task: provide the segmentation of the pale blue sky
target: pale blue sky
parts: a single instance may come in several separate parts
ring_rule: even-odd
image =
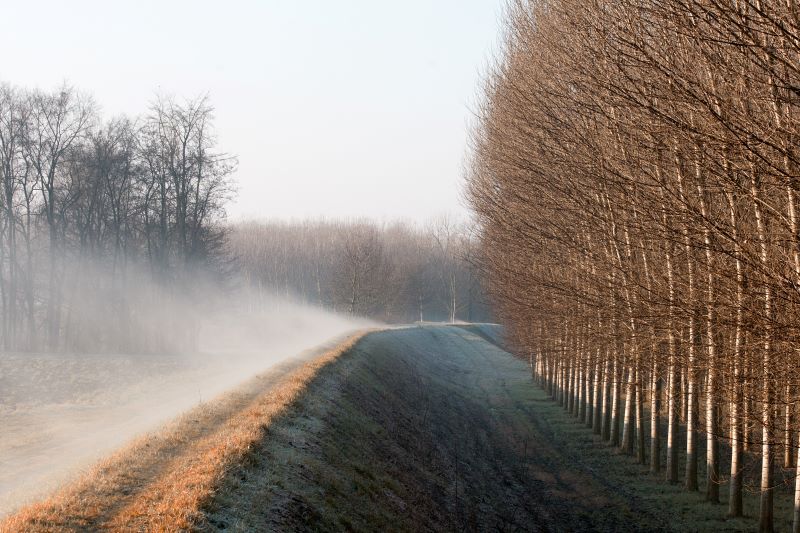
[[[92,94],[107,115],[144,112],[157,91],[178,96],[209,94],[216,111],[218,136],[223,149],[239,156],[239,197],[229,209],[232,219],[245,217],[365,216],[422,220],[442,213],[463,214],[459,192],[467,131],[483,70],[497,49],[503,0],[413,0],[402,2],[356,0],[262,1],[50,1],[4,2],[0,79],[21,86],[54,88],[64,80]]]

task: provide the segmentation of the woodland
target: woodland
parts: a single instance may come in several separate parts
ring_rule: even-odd
[[[475,263],[478,246],[468,225],[443,216],[424,226],[407,223],[379,223],[367,220],[248,221],[230,222],[225,211],[236,192],[237,157],[220,150],[213,108],[208,98],[184,99],[157,94],[142,115],[106,118],[91,95],[65,85],[52,92],[1,84],[0,97],[0,348],[18,352],[94,352],[159,353],[195,350],[199,317],[211,307],[238,300],[272,306],[276,298],[317,306],[344,314],[391,322],[487,320],[490,314],[482,296]]]
[[[54,91],[31,90],[0,84],[0,295],[0,344],[7,351],[149,351],[165,349],[165,337],[140,334],[158,327],[157,321],[167,321],[173,336],[189,327],[178,318],[146,313],[179,294],[189,293],[198,274],[220,272],[224,238],[224,205],[230,197],[236,159],[218,150],[213,127],[213,109],[206,98],[182,101],[158,96],[144,116],[104,119],[91,96],[66,85]]]
[[[276,294],[346,315],[364,316],[390,323],[410,323],[418,321],[454,321],[484,322],[491,320],[491,313],[481,287],[480,272],[477,265],[479,245],[470,226],[443,215],[423,225],[403,222],[381,223],[364,219],[285,221],[248,221],[230,225],[228,237],[228,253],[234,260],[243,285],[258,293]]]

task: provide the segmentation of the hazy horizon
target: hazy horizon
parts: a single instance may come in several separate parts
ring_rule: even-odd
[[[37,39],[30,39],[28,24],[15,24],[0,35],[1,44],[18,52],[5,58],[2,82],[51,90],[64,82],[92,95],[105,116],[142,114],[158,92],[182,98],[207,94],[215,110],[217,135],[222,149],[239,157],[238,194],[227,210],[231,222],[247,218],[363,217],[420,221],[445,213],[464,218],[467,213],[459,197],[467,128],[480,77],[496,46],[501,0],[427,3],[419,0],[395,7],[363,1],[294,3],[237,2],[221,10],[209,2],[109,4],[92,0],[72,3],[11,3],[5,12],[8,20],[37,21]],[[46,11],[54,16],[37,16]]]

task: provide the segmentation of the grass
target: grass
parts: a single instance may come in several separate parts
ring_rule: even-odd
[[[441,326],[427,326],[372,334],[344,358],[327,367],[298,402],[272,425],[269,434],[254,450],[252,463],[231,474],[207,507],[207,524],[200,530],[259,531],[495,531],[556,531],[617,530],[620,523],[630,524],[626,531],[646,523],[649,516],[639,516],[621,499],[603,492],[605,487],[569,463],[569,458],[544,438],[538,414],[521,407],[547,405],[530,382],[525,364],[464,329]]]
[[[104,528],[125,531],[170,531],[191,529],[202,516],[202,507],[211,497],[228,472],[247,459],[248,452],[268,431],[270,423],[300,396],[321,369],[352,348],[366,332],[360,332],[310,361],[290,371],[274,375],[267,375],[260,394],[252,394],[259,386],[258,382],[248,390],[229,394],[191,411],[156,434],[144,436],[99,464],[75,482],[63,488],[46,500],[25,507],[0,522],[0,531],[67,531]]]
[[[377,355],[371,350],[364,350],[361,343],[344,358],[329,366],[297,403],[274,423],[267,438],[254,450],[252,463],[227,478],[227,482],[208,507],[208,529],[223,526],[234,531],[291,530],[337,531],[344,530],[396,530],[408,512],[403,501],[409,496],[406,486],[398,480],[394,469],[386,464],[382,455],[376,448],[387,438],[386,429],[368,414],[388,411],[397,406],[392,399],[384,397],[386,373],[374,373],[370,364]],[[397,451],[392,455],[398,463],[404,463],[404,453]],[[393,498],[393,503],[384,502],[383,498]]]
[[[382,331],[359,341],[361,333],[306,363],[190,412],[157,434],[144,436],[47,500],[24,509],[0,523],[0,531],[70,531],[102,528],[126,531],[223,530],[407,531],[436,530],[665,531],[748,531],[756,529],[758,494],[746,495],[744,519],[726,519],[727,486],[721,487],[722,505],[705,504],[702,493],[688,492],[679,485],[671,485],[600,439],[532,382],[527,364],[502,351],[479,331],[441,326]],[[776,496],[776,529],[785,529],[791,516],[791,494],[781,490]]]
[[[639,509],[663,516],[671,528],[677,531],[715,532],[732,531],[753,531],[758,529],[759,495],[757,491],[757,480],[760,458],[749,453],[745,458],[746,488],[743,501],[745,517],[731,518],[727,516],[729,489],[727,482],[720,485],[720,504],[713,504],[705,501],[705,447],[704,435],[700,434],[698,470],[700,490],[696,492],[686,490],[682,483],[685,470],[685,455],[682,447],[679,456],[679,484],[671,484],[665,481],[664,473],[654,474],[649,471],[649,466],[638,464],[634,457],[623,454],[617,447],[603,441],[582,423],[568,413],[537,386],[525,384],[535,389],[533,395],[539,402],[537,410],[547,424],[553,440],[578,463],[595,472],[615,489],[630,494]],[[775,492],[775,527],[777,531],[790,530],[792,515],[792,486],[778,486]],[[685,428],[683,428],[678,444],[685,447]],[[666,445],[662,441],[662,468],[665,463]],[[645,426],[645,432],[649,440],[649,426]],[[776,467],[776,476],[781,477],[780,471]],[[722,449],[723,456],[730,451]]]

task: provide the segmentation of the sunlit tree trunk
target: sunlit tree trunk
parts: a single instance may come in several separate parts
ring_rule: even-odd
[[[719,459],[717,392],[716,329],[715,307],[716,303],[715,284],[715,275],[711,233],[706,222],[703,226],[703,236],[706,265],[706,318],[705,322],[706,326],[706,399],[705,411],[706,423],[706,500],[713,503],[719,503]],[[709,203],[706,198],[706,191],[702,183],[699,157],[695,157],[695,161],[698,195],[702,217],[704,221],[709,220]]]
[[[667,393],[668,413],[666,475],[669,483],[678,483],[678,457],[679,443],[678,438],[680,405],[677,352],[674,323],[674,278],[671,260],[671,253],[666,253],[666,267],[668,275],[669,290],[670,296],[668,328],[667,336],[668,352],[668,389]]]
[[[796,197],[794,189],[789,185],[787,188],[787,201],[790,224],[790,230],[792,234],[792,257],[796,282],[800,283],[800,239],[797,208],[796,201]],[[788,402],[790,394],[789,384],[787,386],[787,404],[786,408],[787,412],[787,428],[788,454],[793,451],[797,454],[795,460],[795,483],[793,509],[793,524],[792,529],[793,533],[800,533],[800,442],[795,450],[791,450],[791,441],[790,422],[791,415],[790,410],[791,404]],[[800,349],[796,352],[800,355]]]
[[[735,199],[732,192],[728,191],[726,195],[729,208],[736,273],[736,286],[735,327],[732,359],[733,367],[732,398],[730,404],[730,415],[731,459],[728,515],[732,517],[739,517],[743,515],[742,443],[743,437],[742,427],[743,423],[742,408],[743,400],[742,377],[743,324],[744,286],[744,279],[740,245],[738,235],[738,224]]]
[[[685,486],[687,490],[694,491],[698,490],[697,424],[698,410],[698,395],[696,350],[697,340],[699,333],[697,329],[695,307],[695,272],[693,256],[693,249],[689,232],[688,220],[684,220],[682,227],[682,236],[687,265],[687,311],[688,315],[686,380],[687,384],[686,404],[687,408],[686,421],[686,473]],[[687,196],[684,186],[683,163],[680,157],[676,152],[675,159],[677,184],[680,198],[684,205],[684,211],[688,218]]]
[[[614,371],[611,350],[609,347],[606,352],[603,375],[602,422],[601,436],[604,441],[611,441],[612,407],[612,395],[614,376],[612,375]]]
[[[636,437],[637,461],[641,464],[647,464],[645,439],[644,416],[644,406],[643,389],[642,385],[643,381],[642,371],[637,366],[636,375],[636,385],[635,389],[636,397]]]
[[[658,474],[661,470],[661,440],[659,431],[660,425],[661,395],[661,379],[659,373],[657,358],[654,356],[652,361],[651,374],[650,421],[650,440],[651,444],[650,455],[650,471]]]
[[[762,460],[760,489],[761,497],[760,506],[759,529],[762,533],[774,531],[773,504],[773,475],[772,418],[773,402],[772,385],[770,377],[772,370],[772,337],[771,333],[772,307],[772,291],[769,280],[765,278],[763,285],[764,322],[761,349],[762,353],[761,370],[763,378],[762,391]],[[750,190],[753,210],[756,224],[761,266],[767,271],[768,254],[765,222],[762,211],[759,188],[754,170],[750,176],[751,184]]]
[[[619,446],[621,442],[620,435],[620,430],[621,422],[620,418],[621,386],[620,388],[623,373],[622,358],[620,350],[618,346],[614,351],[613,358],[612,383],[611,414],[611,430],[610,441],[614,446]]]
[[[601,349],[599,346],[596,350],[596,357],[594,375],[594,384],[593,405],[592,412],[593,416],[592,425],[593,434],[601,435],[603,408],[602,409],[604,395],[603,378],[601,371]]]

